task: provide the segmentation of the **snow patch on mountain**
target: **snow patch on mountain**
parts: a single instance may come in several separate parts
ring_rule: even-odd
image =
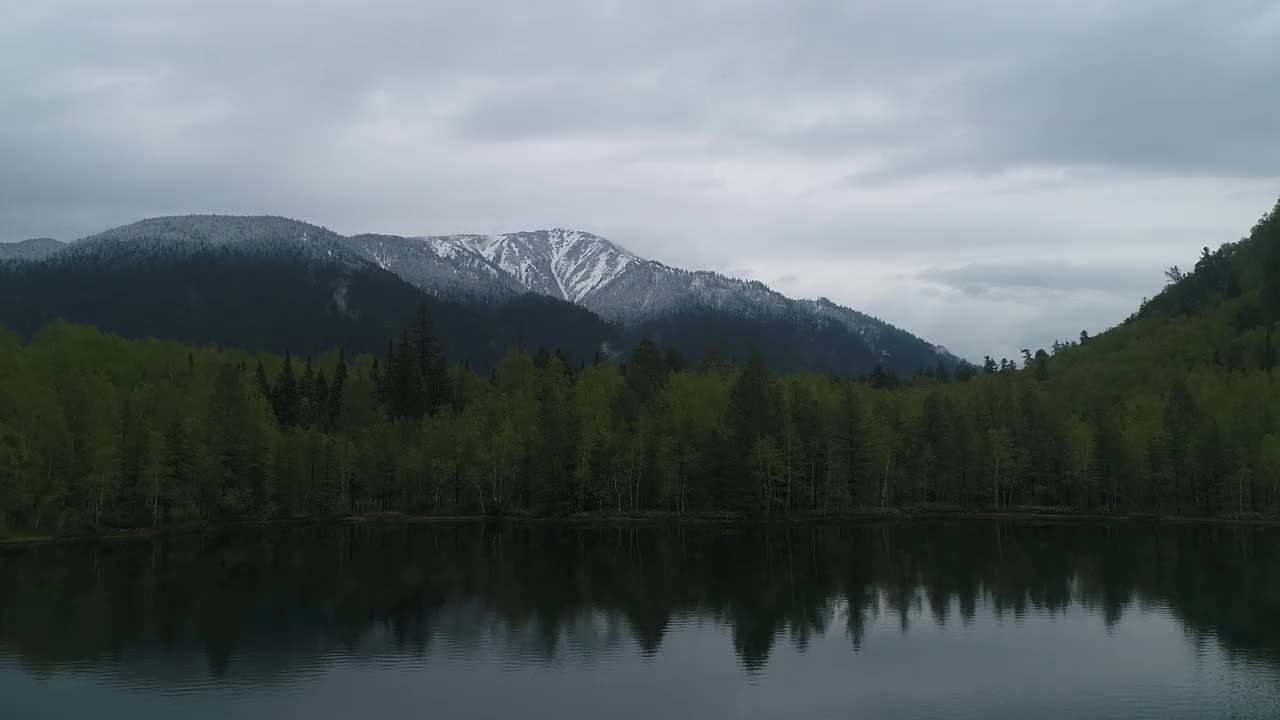
[[[364,234],[346,238],[347,245],[362,257],[395,274],[420,289],[437,296],[458,299],[495,301],[523,293],[524,289],[511,277],[478,253],[462,244],[443,238]]]
[[[584,305],[592,294],[615,279],[630,265],[641,260],[623,248],[600,237],[586,232],[558,228],[550,230],[520,232],[496,236],[458,235],[433,238],[477,253],[511,276],[528,290]]]

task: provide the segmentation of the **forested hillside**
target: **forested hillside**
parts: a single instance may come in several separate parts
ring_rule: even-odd
[[[1275,380],[1275,326],[1280,288],[1280,219],[1274,211],[1257,224],[1248,240],[1206,253],[1192,273],[1170,270],[1171,286],[1116,329],[987,366],[978,377],[957,377],[945,368],[904,381],[877,369],[864,383],[807,373],[777,376],[759,354],[741,370],[716,357],[686,358],[646,341],[623,363],[566,361],[564,356],[511,349],[488,378],[448,361],[425,310],[384,354],[348,358],[337,351],[312,359],[257,355],[157,341],[124,340],[97,330],[55,322],[26,343],[13,334],[0,335],[0,522],[11,530],[50,532],[193,523],[297,514],[385,510],[429,513],[738,512],[750,516],[932,506],[992,508],[1033,505],[1108,511],[1219,515],[1280,514],[1280,397]]]
[[[412,319],[417,306],[430,301],[450,357],[487,373],[511,346],[541,343],[589,358],[608,340],[621,345],[619,332],[586,310],[569,303],[531,294],[514,295],[492,303],[459,302],[428,296],[399,277],[364,260],[347,247],[344,238],[320,227],[281,218],[196,217],[161,218],[110,231],[74,244],[44,262],[0,264],[0,324],[27,338],[47,324],[59,320],[89,325],[128,337],[166,339],[280,353],[317,354],[343,345],[353,352],[377,352]]]
[[[314,355],[339,347],[357,352],[380,352],[386,340],[407,325],[420,302],[430,302],[443,345],[452,361],[488,374],[511,346],[558,348],[581,362],[602,353],[620,360],[648,336],[696,357],[712,349],[738,364],[759,347],[778,370],[834,373],[849,377],[867,373],[877,364],[908,374],[941,362],[953,368],[964,363],[944,350],[887,323],[824,300],[812,303],[789,299],[757,282],[744,282],[709,273],[678,270],[637,258],[599,237],[574,231],[426,238],[368,235],[345,237],[323,227],[283,217],[194,215],[150,218],[63,245],[52,240],[0,245],[0,323],[26,337],[56,319],[85,324],[133,338],[150,337],[258,351]]]

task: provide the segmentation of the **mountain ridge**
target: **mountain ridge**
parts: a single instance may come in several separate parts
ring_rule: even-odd
[[[66,248],[67,244],[55,239],[47,237],[42,237],[13,242],[0,243],[0,262],[11,261],[36,261],[44,259]]]
[[[822,297],[815,299],[790,298],[757,280],[738,279],[711,270],[687,270],[636,255],[619,244],[589,232],[561,228],[494,235],[463,234],[439,236],[419,236],[414,239],[431,240],[476,253],[505,271],[525,289],[579,304],[611,321],[632,327],[686,309],[723,311],[758,318],[779,318],[798,311],[833,320],[863,338],[877,352],[892,353],[913,342],[926,343],[937,356],[952,361],[959,360],[942,346],[930,343],[887,322]]]
[[[860,373],[879,361],[902,372],[962,362],[940,347],[876,318],[824,299],[791,299],[759,281],[736,279],[710,270],[686,270],[643,258],[602,236],[562,227],[494,235],[469,234],[408,236],[375,234],[342,235],[327,228],[280,216],[190,215],[149,218],[82,238],[45,257],[18,261],[30,264],[100,264],[104,267],[174,261],[180,258],[241,254],[249,258],[300,259],[308,266],[335,264],[352,272],[385,271],[441,302],[499,305],[531,293],[576,305],[619,327],[623,336],[646,332],[678,338],[686,349],[699,349],[709,340],[696,335],[729,326],[752,329],[743,336],[764,347],[776,344],[777,337],[786,336],[793,342],[837,345],[845,349],[824,353],[816,349],[802,356],[828,358],[815,368],[825,371],[853,362]],[[868,352],[853,347],[843,334],[855,336]],[[733,348],[740,355],[751,350],[741,343]]]

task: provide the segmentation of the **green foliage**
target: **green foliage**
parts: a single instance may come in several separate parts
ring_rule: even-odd
[[[461,367],[448,372],[448,397],[431,412],[407,413],[404,398],[386,394],[386,378],[422,378],[395,356],[377,383],[370,376],[374,358],[356,357],[354,373],[339,353],[296,369],[294,360],[149,341],[124,341],[87,328],[55,324],[26,345],[7,338],[0,352],[0,523],[13,530],[68,532],[316,513],[396,510],[447,513],[700,512],[730,510],[750,514],[853,511],[859,508],[1040,505],[1197,514],[1280,512],[1280,394],[1269,370],[1227,371],[1191,351],[1163,353],[1125,337],[1142,321],[1050,356],[1034,356],[1030,368],[947,383],[926,379],[890,390],[816,375],[775,376],[758,356],[739,372],[715,367],[674,371],[658,351],[630,363],[625,373],[606,360],[575,373],[553,354],[538,362],[521,351],[510,351],[489,381]],[[1142,372],[1091,357],[1102,351],[1148,359]]]
[[[1251,239],[1210,252],[1127,322],[1105,333],[1022,355],[1023,364],[986,357],[981,374],[928,371],[906,382],[878,366],[863,383],[807,373],[778,377],[758,353],[740,370],[710,355],[695,368],[646,340],[621,369],[603,356],[579,369],[563,353],[508,351],[488,380],[464,367],[449,368],[425,309],[380,359],[333,352],[311,361],[120,337],[56,321],[27,341],[0,330],[0,526],[11,531],[68,532],[319,513],[401,510],[434,513],[738,512],[751,515],[928,506],[999,508],[1026,505],[1190,514],[1280,514],[1280,390],[1274,376],[1277,310],[1269,293],[1280,284],[1280,234],[1274,212],[1257,225]]]

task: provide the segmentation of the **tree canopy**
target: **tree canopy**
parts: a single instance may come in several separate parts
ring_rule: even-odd
[[[641,342],[625,363],[511,348],[488,377],[449,363],[425,308],[381,357],[335,350],[314,358],[257,354],[154,340],[128,340],[94,329],[55,321],[27,340],[0,330],[0,529],[63,532],[323,513],[395,510],[418,513],[738,512],[749,515],[848,512],[873,508],[1054,506],[1091,510],[1215,514],[1280,514],[1280,391],[1275,380],[1276,323],[1280,318],[1280,217],[1265,215],[1245,241],[1203,253],[1198,264],[1116,329],[1023,354],[1023,364],[987,357],[981,370],[931,370],[903,379],[880,367],[859,382],[813,373],[776,374],[759,353],[740,369],[709,356],[693,365],[655,343]]]

